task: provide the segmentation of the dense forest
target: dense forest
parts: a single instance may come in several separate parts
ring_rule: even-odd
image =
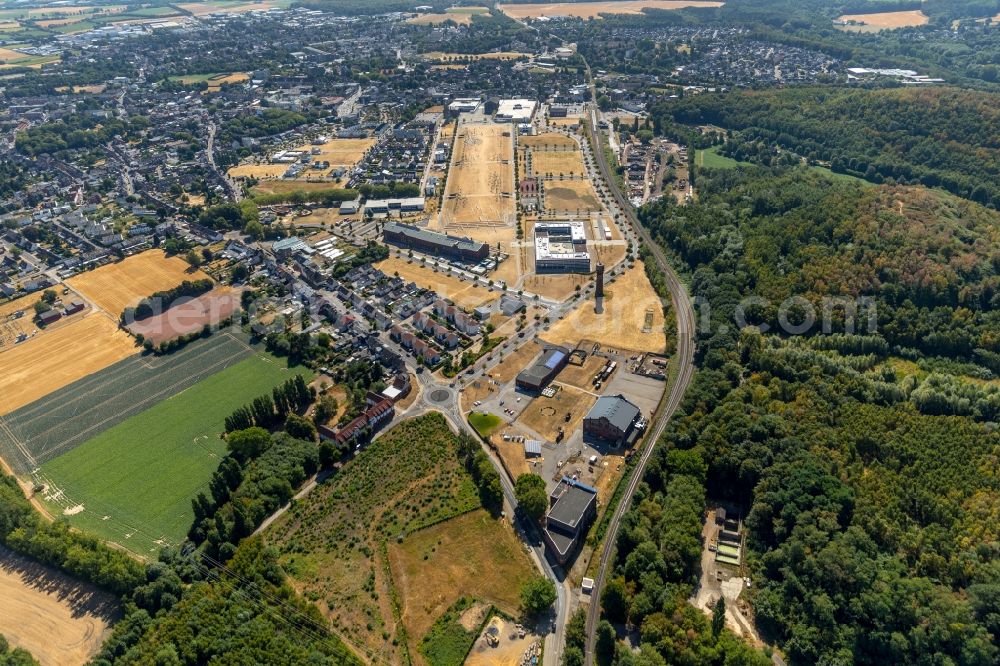
[[[909,187],[869,186],[798,167],[701,170],[698,203],[681,208],[665,201],[642,210],[643,222],[686,271],[693,296],[703,300],[698,345],[699,371],[678,416],[669,425],[620,532],[616,577],[603,598],[607,616],[639,626],[643,644],[669,663],[702,663],[706,618],[691,618],[686,603],[699,574],[701,517],[706,498],[740,507],[748,532],[748,563],[755,585],[748,593],[762,637],[781,647],[791,664],[995,663],[1000,655],[1000,562],[996,513],[1000,496],[997,380],[988,365],[1000,350],[997,291],[999,215],[944,193]],[[827,336],[818,322],[796,337],[785,332],[803,321],[807,307],[799,303],[782,326],[775,305],[792,295],[814,304],[825,296],[868,298],[878,314],[873,328],[862,318],[857,331],[847,332],[843,317],[833,317]],[[750,327],[739,330],[738,306]],[[619,655],[616,663],[632,663],[633,655]]]
[[[990,207],[1000,207],[999,161],[1000,96],[945,88],[870,90],[815,88],[690,96],[658,105],[652,112],[657,126],[663,128],[672,123],[711,125],[738,132],[744,140],[757,140],[794,152],[810,160],[830,163],[832,170],[859,176],[877,183],[890,182],[938,187]]]

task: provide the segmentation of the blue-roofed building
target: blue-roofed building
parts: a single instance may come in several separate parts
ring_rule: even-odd
[[[545,347],[539,358],[530,366],[516,376],[516,386],[525,390],[538,392],[544,389],[558,374],[564,368],[568,361],[570,350],[560,346],[553,345]]]

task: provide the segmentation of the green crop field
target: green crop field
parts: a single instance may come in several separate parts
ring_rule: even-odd
[[[153,554],[161,545],[178,543],[186,534],[193,520],[191,499],[206,487],[226,448],[220,437],[225,417],[236,408],[265,393],[303,369],[287,370],[284,362],[261,353],[213,375],[108,430],[42,466],[40,477],[51,485],[44,499],[53,513],[65,515],[70,524],[120,544],[140,554]]]

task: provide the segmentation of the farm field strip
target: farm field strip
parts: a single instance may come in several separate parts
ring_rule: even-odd
[[[584,18],[600,18],[600,14],[641,14],[643,9],[649,8],[665,10],[673,10],[691,7],[705,7],[710,8],[723,6],[724,2],[718,1],[691,0],[615,0],[604,2],[570,2],[539,4],[501,4],[496,7],[505,14],[518,19],[544,17],[568,16]]]
[[[6,428],[0,428],[0,450],[5,460],[21,473],[30,472],[32,465],[19,450],[18,445],[25,447],[32,457],[42,463],[67,451],[149,407],[167,391],[180,392],[216,372],[223,370],[251,356],[255,351],[238,337],[239,333],[235,330],[218,332],[210,338],[195,342],[167,357],[162,357],[163,363],[150,364],[148,358],[136,356],[87,377],[26,406],[4,417]]]
[[[155,552],[162,545],[180,543],[193,521],[192,498],[206,487],[226,449],[220,437],[226,415],[297,373],[309,374],[301,369],[288,369],[271,356],[256,355],[213,375],[126,420],[68,452],[42,465],[39,479],[48,486],[42,499],[56,512],[60,512],[73,525],[120,544],[137,553]]]
[[[869,32],[876,32],[882,30],[889,30],[897,28],[926,25],[930,19],[920,10],[910,10],[908,11],[883,12],[843,15],[835,20],[840,21],[854,21],[857,25],[836,26],[839,28],[848,31]]]
[[[126,258],[120,262],[109,264],[66,280],[66,284],[117,319],[126,307],[135,305],[142,299],[158,291],[174,288],[186,280],[206,279],[210,276],[199,270],[194,270],[180,257],[167,257],[161,250],[152,250]]]
[[[106,317],[96,314],[91,314],[44,334],[34,337],[0,354],[0,415],[9,413],[107,366],[137,353],[134,341]]]
[[[0,633],[15,647],[26,649],[44,666],[82,666],[96,653],[120,614],[118,599],[91,586],[79,582],[68,576],[0,546]]]

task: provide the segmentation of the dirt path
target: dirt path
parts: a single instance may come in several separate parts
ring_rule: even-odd
[[[118,601],[112,596],[0,547],[0,632],[12,645],[26,649],[44,666],[73,666],[86,663],[97,651],[120,614]]]

